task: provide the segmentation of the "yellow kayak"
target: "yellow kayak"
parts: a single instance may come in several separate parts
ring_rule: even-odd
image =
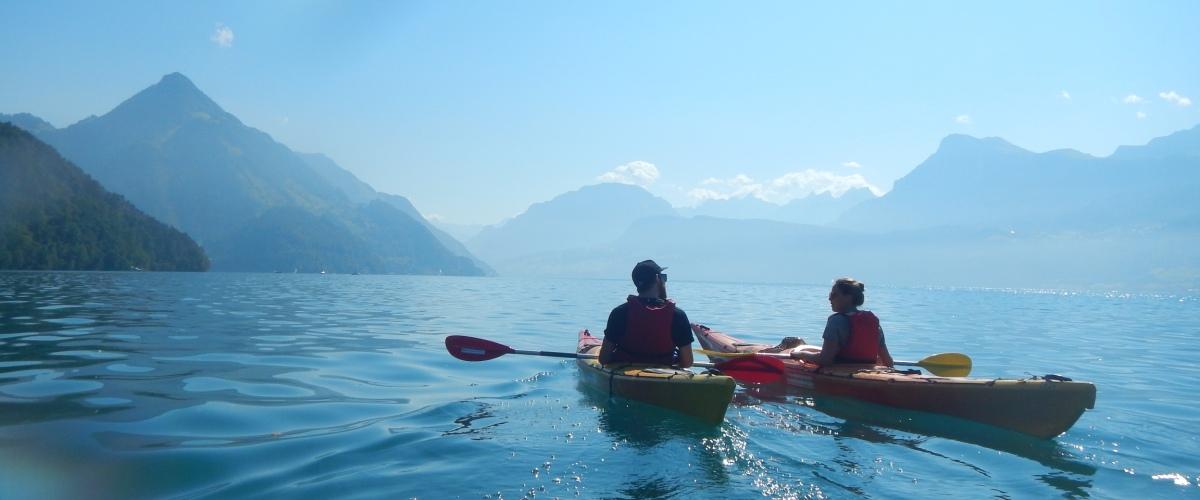
[[[722,422],[735,388],[735,380],[729,376],[694,372],[690,370],[658,365],[614,364],[603,366],[595,358],[579,358],[577,362],[583,382],[589,387],[608,395],[617,396],[669,409],[714,424]],[[602,341],[584,330],[580,332],[577,352],[581,354],[598,355]]]

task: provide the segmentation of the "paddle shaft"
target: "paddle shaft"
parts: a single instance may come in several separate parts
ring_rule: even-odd
[[[508,346],[484,339],[458,335],[449,335],[445,340],[447,350],[453,357],[466,361],[473,362],[490,360],[508,354],[514,354],[578,359],[596,359],[597,355],[572,352],[562,352],[514,349]],[[785,377],[786,368],[780,360],[766,357],[754,357],[752,358],[728,360],[717,363],[696,363],[691,366],[707,368],[716,368],[726,375],[745,383],[773,383]]]
[[[707,350],[698,350],[697,353],[708,355],[722,357],[762,356],[765,357],[771,357],[783,359],[793,359],[790,354],[782,353],[748,352],[729,353]],[[893,364],[904,366],[924,366],[920,361],[893,361]]]
[[[510,354],[556,357],[579,359],[598,359],[597,355],[564,352],[523,350],[513,349]],[[692,366],[704,368],[715,368],[718,366],[712,363],[696,362]]]
[[[964,377],[970,374],[971,363],[968,356],[957,353],[944,353],[933,355],[919,361],[894,361],[893,365],[904,366],[916,366],[926,369],[935,375],[944,376]],[[736,359],[741,357],[754,356],[786,359],[791,357],[790,354],[782,353],[745,352],[729,353],[704,349],[698,349],[696,353],[719,357],[724,357]]]

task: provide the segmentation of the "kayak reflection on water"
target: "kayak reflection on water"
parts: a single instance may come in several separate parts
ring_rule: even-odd
[[[615,443],[622,443],[640,449],[650,449],[677,439],[692,444],[707,438],[715,438],[721,436],[721,426],[716,425],[654,405],[620,397],[613,397],[595,389],[580,381],[578,387],[582,396],[581,403],[597,409],[598,430],[602,431]]]
[[[794,432],[810,432],[879,443],[894,444],[937,455],[923,446],[932,439],[941,438],[984,447],[1022,457],[1063,472],[1085,476],[1096,475],[1097,468],[1079,459],[1067,446],[1052,440],[1041,439],[1018,432],[946,415],[883,406],[855,399],[824,395],[781,384],[771,384],[746,388],[734,401],[737,406],[759,406],[764,402],[788,405],[772,409],[770,404],[762,406],[769,412],[784,411],[774,421],[784,426],[788,420],[799,419],[803,425],[789,425]],[[813,416],[826,415],[842,420],[840,422],[824,422]],[[897,435],[887,429],[914,434],[913,438]],[[820,414],[813,413],[802,408],[817,410]]]

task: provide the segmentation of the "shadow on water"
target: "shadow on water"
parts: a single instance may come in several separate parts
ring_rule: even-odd
[[[638,478],[631,481],[618,489],[620,496],[607,496],[601,497],[607,499],[661,499],[681,497],[685,494],[678,485],[662,477],[651,477],[649,478]]]
[[[839,436],[855,438],[870,442],[901,445],[920,452],[938,454],[920,447],[926,439],[903,439],[876,430],[871,426],[878,426],[920,435],[944,438],[984,447],[1022,457],[1059,471],[1084,476],[1093,476],[1098,471],[1094,466],[1078,460],[1063,446],[1054,440],[1044,440],[1016,432],[949,416],[894,408],[851,399],[814,394],[779,384],[747,388],[746,393],[762,400],[780,403],[798,403],[844,421],[840,426],[829,430]],[[1066,492],[1088,486],[1091,482],[1070,480],[1070,484],[1064,483],[1061,476],[1052,475],[1042,481]]]
[[[473,440],[488,440],[493,438],[493,432],[498,428],[508,423],[507,420],[499,420],[494,405],[480,400],[460,401],[459,404],[470,405],[470,410],[464,415],[458,416],[453,419],[454,428],[442,431],[440,436],[465,436]],[[513,400],[522,398],[527,394],[520,394],[497,399]]]

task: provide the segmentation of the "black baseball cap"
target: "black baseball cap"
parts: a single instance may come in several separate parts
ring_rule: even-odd
[[[632,279],[635,285],[647,282],[653,279],[659,274],[667,268],[660,266],[652,260],[645,260],[636,264],[631,273]]]

